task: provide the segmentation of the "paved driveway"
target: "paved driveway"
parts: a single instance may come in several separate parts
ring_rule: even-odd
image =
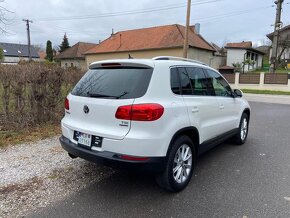
[[[247,143],[242,146],[234,146],[229,142],[219,146],[202,156],[199,161],[191,182],[184,191],[176,194],[167,193],[158,187],[151,176],[130,174],[125,172],[118,172],[105,179],[90,186],[72,195],[68,198],[49,207],[35,212],[31,217],[158,217],[275,217],[290,217],[290,105],[273,104],[250,102],[252,109],[252,119]]]

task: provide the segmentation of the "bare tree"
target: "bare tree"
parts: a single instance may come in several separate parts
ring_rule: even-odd
[[[6,29],[6,26],[9,25],[10,20],[7,18],[7,14],[12,13],[14,12],[10,11],[1,5],[2,2],[3,4],[4,0],[0,0],[0,33],[1,33],[3,34],[8,33]]]
[[[283,54],[286,50],[290,49],[290,35],[288,35],[284,38],[286,39],[284,39],[279,42],[280,52],[278,55],[278,62],[281,66],[282,62],[281,64],[281,59]]]

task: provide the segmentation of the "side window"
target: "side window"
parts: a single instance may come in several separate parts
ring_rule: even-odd
[[[178,68],[179,75],[181,88],[181,94],[184,95],[191,95],[193,94],[192,89],[192,87],[189,76],[185,68]]]
[[[177,68],[171,68],[170,75],[171,73],[171,88],[172,92],[179,95],[181,94],[180,85],[179,77]]]
[[[230,87],[226,81],[220,75],[214,71],[210,70],[207,70],[207,71],[209,78],[210,86],[212,90],[212,92],[214,92],[216,96],[232,97],[232,91]]]
[[[189,67],[185,69],[187,70],[191,83],[191,84],[193,91],[193,95],[208,95],[207,84],[207,80],[205,75],[203,71],[203,69],[195,67]]]

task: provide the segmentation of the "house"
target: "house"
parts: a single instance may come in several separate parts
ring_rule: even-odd
[[[40,58],[40,61],[43,62],[46,60],[46,52],[44,51],[39,51],[38,54]]]
[[[158,56],[170,56],[183,57],[183,48],[185,32],[185,27],[177,24],[172,25],[169,25],[123,31],[117,32],[93,48],[85,52],[87,66],[93,62],[108,59],[126,59],[130,57],[135,58],[152,58]],[[188,58],[201,61],[213,67],[219,68],[219,63],[215,63],[215,53],[216,51],[211,44],[206,41],[199,33],[199,27],[191,26],[189,29],[189,41]]]
[[[61,67],[66,68],[70,67],[74,67],[85,70],[87,69],[87,66],[85,62],[85,58],[84,53],[88,50],[96,46],[97,44],[81,42],[76,43],[76,44],[62,52],[55,56],[55,61],[59,61],[61,65]]]
[[[244,40],[243,42],[233,43],[227,43],[225,47],[227,50],[227,58],[226,65],[230,67],[234,67],[234,65],[238,65],[242,66],[242,71],[245,72],[253,70],[262,68],[263,62],[263,57],[264,53],[254,48],[253,48],[251,40],[246,42]]]
[[[216,62],[215,67],[216,65],[216,69],[218,69],[222,66],[225,66],[226,64],[226,52],[224,51],[225,49],[220,47],[216,44],[215,43],[211,43],[212,46],[215,50],[214,57],[215,55],[214,61]]]
[[[279,41],[282,43],[279,43],[278,52],[278,56],[281,55],[281,60],[283,60],[287,63],[289,64],[290,62],[290,25],[287,25],[279,30]],[[274,33],[274,32],[273,32],[269,34],[267,36],[273,43]],[[272,46],[270,49],[270,56],[271,58],[272,50]]]
[[[4,61],[3,59],[2,63],[5,64],[17,64],[21,61],[27,61],[29,60],[28,49],[28,45],[20,44],[8,43],[0,42],[0,48],[4,49],[3,50]],[[31,56],[33,61],[39,61],[40,59],[38,54],[36,50],[32,45],[30,49],[31,53]]]

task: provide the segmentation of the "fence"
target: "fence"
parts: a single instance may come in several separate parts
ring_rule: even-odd
[[[243,73],[223,74],[223,75],[227,80],[234,88],[247,89],[267,90],[282,91],[290,91],[290,74],[284,73],[277,73],[273,74],[265,73],[261,72],[263,73]]]

